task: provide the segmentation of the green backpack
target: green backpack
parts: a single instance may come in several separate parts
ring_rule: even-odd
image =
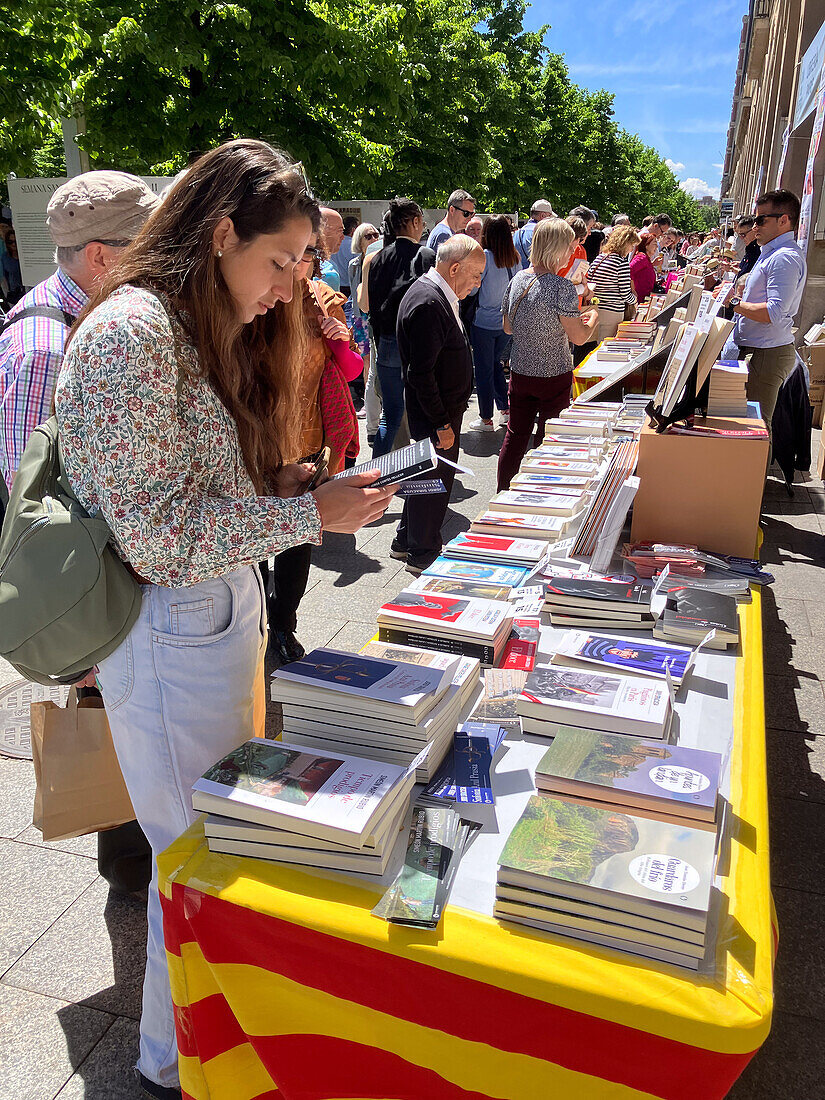
[[[60,455],[56,417],[52,417],[33,432],[26,446],[13,484],[0,539],[0,654],[28,680],[43,684],[76,682],[119,646],[133,626],[140,612],[142,594],[139,584],[110,546],[111,530],[103,518],[88,516],[72,491]]]

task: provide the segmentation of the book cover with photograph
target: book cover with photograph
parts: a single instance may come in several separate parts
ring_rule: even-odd
[[[625,735],[615,735],[594,730],[559,727],[551,745],[536,768],[536,785],[542,790],[608,801],[616,805],[662,808],[677,815],[711,821],[715,819],[723,757],[716,753]]]
[[[521,586],[527,574],[527,569],[484,562],[465,561],[452,558],[440,557],[424,571],[422,576],[434,576],[449,579],[474,581],[503,586],[516,587]]]
[[[693,655],[693,648],[642,639],[627,638],[619,635],[593,633],[572,630],[567,632],[557,644],[552,664],[591,664],[613,668],[618,672],[643,674],[665,679],[667,667],[674,682],[681,683]]]
[[[480,721],[498,724],[510,733],[520,732],[521,726],[517,705],[527,677],[527,672],[513,669],[496,668],[483,670],[483,696],[473,710],[472,719]]]
[[[553,577],[548,580],[546,598],[547,604],[568,605],[594,603],[606,608],[614,608],[620,610],[649,611],[652,586],[638,582],[635,578],[626,581],[618,580],[581,579],[580,577]]]
[[[256,737],[246,742],[214,764],[193,785],[192,803],[195,810],[264,823],[330,840],[356,838],[360,844],[369,835],[370,827],[380,814],[382,803],[404,783],[412,784],[413,775],[406,768],[355,756],[313,752],[297,745]]]
[[[499,601],[507,601],[512,590],[510,586],[496,585],[482,582],[444,577],[430,577],[422,575],[407,585],[409,591],[428,593],[436,593]]]
[[[715,864],[715,835],[705,830],[645,819],[612,809],[571,803],[548,794],[533,795],[507,840],[498,862],[507,879],[531,881],[551,894],[556,888],[565,895],[593,899],[597,904],[625,908],[626,899],[641,900],[651,913],[672,911],[692,918],[702,926],[706,923]]]
[[[670,714],[670,696],[665,682],[633,676],[629,677],[556,666],[542,666],[529,673],[518,703],[518,712],[524,718],[581,725],[621,733],[643,733],[655,737],[664,737]]]

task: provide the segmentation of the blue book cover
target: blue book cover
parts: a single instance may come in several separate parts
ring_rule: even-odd
[[[663,642],[583,631],[568,631],[557,647],[552,663],[584,663],[610,667],[624,673],[637,673],[663,678],[667,667],[674,682],[679,683],[684,677],[693,654],[692,647],[675,645]]]
[[[456,801],[456,763],[454,747],[444,759],[435,776],[422,793],[431,798]],[[485,738],[489,746],[490,760],[494,757],[506,734],[506,730],[494,723],[479,721],[468,721],[461,726],[458,733],[466,733],[472,736]]]
[[[456,789],[456,802],[458,806],[464,804],[492,806],[494,801],[491,783],[492,755],[488,738],[463,732],[456,732],[454,739],[454,750]]]

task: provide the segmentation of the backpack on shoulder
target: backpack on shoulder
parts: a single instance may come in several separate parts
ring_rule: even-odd
[[[0,653],[24,678],[41,684],[74,683],[85,676],[94,665],[114,651],[126,637],[139,615],[142,598],[141,586],[109,544],[112,532],[103,518],[89,516],[72,491],[60,455],[57,420],[53,416],[31,434],[13,484],[0,539]]]

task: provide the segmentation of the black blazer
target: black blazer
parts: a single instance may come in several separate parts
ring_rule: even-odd
[[[430,278],[420,278],[407,292],[400,305],[396,330],[405,383],[405,396],[411,424],[424,422],[429,424],[432,432],[445,425],[466,409],[472,390],[473,375],[471,350],[463,325],[457,320],[445,295]]]

